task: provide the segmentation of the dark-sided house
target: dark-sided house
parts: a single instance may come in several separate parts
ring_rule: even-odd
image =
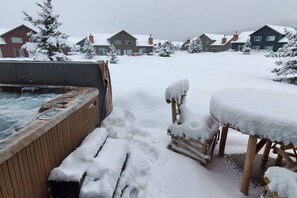
[[[188,39],[182,44],[181,49],[183,51],[188,51],[190,42],[191,41],[190,38],[186,38]]]
[[[251,39],[251,43],[252,49],[257,50],[259,50],[276,51],[286,43],[285,39],[283,39],[285,36],[285,31],[286,29],[290,31],[293,29],[289,27],[288,27],[272,25],[265,25],[250,35]]]
[[[229,35],[215,34],[204,33],[199,37],[201,40],[204,52],[220,52],[229,50],[231,47],[232,36]]]
[[[9,57],[27,57],[29,56],[26,50],[22,49],[21,47],[27,42],[29,42],[29,37],[26,35],[30,32],[36,33],[34,30],[24,25],[20,25],[20,26],[10,29],[0,29],[0,57],[4,57],[2,58]]]
[[[148,54],[153,52],[154,43],[152,38],[151,35],[141,35],[131,34],[125,31],[126,30],[122,30],[112,34],[100,33],[88,33],[88,37],[85,39],[88,39],[91,44],[93,44],[94,48],[96,49],[96,53],[99,55],[106,55],[108,54],[110,45],[112,44],[115,46],[117,55],[129,55]],[[82,46],[84,45],[84,40],[83,40],[78,43],[78,44]]]
[[[245,31],[247,32],[243,32],[239,34],[236,32],[233,36],[231,43],[231,47],[233,51],[241,51],[243,47],[246,43],[249,39],[250,41],[250,35],[251,33],[252,35],[253,31]]]

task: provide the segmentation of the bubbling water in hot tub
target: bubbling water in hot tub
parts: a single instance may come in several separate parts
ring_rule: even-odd
[[[22,128],[25,127],[34,120],[35,120],[38,115],[38,111],[41,105],[59,96],[60,94],[51,93],[41,94],[27,94],[29,93],[21,94],[9,92],[0,92],[0,141],[8,137]]]

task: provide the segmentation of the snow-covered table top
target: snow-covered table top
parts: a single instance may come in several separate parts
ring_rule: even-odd
[[[297,94],[267,90],[253,89],[230,89],[220,91],[213,94],[210,103],[210,114],[214,117],[223,125],[229,125],[234,128],[238,129],[243,133],[250,135],[256,135],[262,138],[267,138],[273,141],[277,141],[282,142],[286,145],[291,143],[297,146]]]

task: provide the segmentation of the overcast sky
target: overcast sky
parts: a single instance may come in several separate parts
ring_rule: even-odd
[[[266,24],[285,24],[292,25],[292,22],[297,22],[297,0],[53,0],[54,12],[60,15],[59,21],[64,24],[59,28],[63,32],[68,34],[73,37],[84,37],[86,32],[111,33],[123,29],[132,34],[152,34],[154,38],[184,41],[188,37],[198,36],[203,33],[218,33],[234,31],[252,27],[259,27]],[[0,0],[0,28],[11,28],[22,24],[29,25],[29,23],[24,21],[22,11],[26,11],[29,15],[36,16],[36,11],[39,11],[36,2],[42,3],[44,0]]]

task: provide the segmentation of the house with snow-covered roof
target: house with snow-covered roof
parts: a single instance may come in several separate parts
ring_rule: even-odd
[[[250,35],[254,32],[252,31],[247,31],[243,32],[239,34],[236,32],[233,36],[231,43],[231,47],[233,51],[241,51],[243,47],[246,43],[249,39],[250,41]]]
[[[115,46],[117,55],[131,55],[148,54],[153,52],[154,43],[151,35],[143,35],[131,34],[124,30],[120,30],[120,31],[113,33],[88,33],[86,38],[78,43],[81,47],[85,44],[84,43],[85,39],[89,39],[87,40],[93,45],[96,50],[97,55],[106,55],[108,54],[110,45],[112,44]]]
[[[233,36],[230,35],[216,34],[205,33],[198,37],[201,39],[204,53],[205,52],[220,52],[229,50],[231,47],[231,43]]]
[[[285,40],[286,30],[291,31],[294,29],[290,27],[271,25],[267,24],[262,27],[250,35],[251,39],[251,43],[252,49],[257,50],[277,51],[280,48],[287,42],[286,38]]]
[[[0,58],[10,57],[14,58],[15,57],[27,57],[29,56],[27,51],[21,48],[27,42],[29,42],[29,38],[27,34],[30,32],[36,33],[36,31],[24,25],[20,25],[20,26],[13,28],[9,28],[1,29],[0,27]]]

